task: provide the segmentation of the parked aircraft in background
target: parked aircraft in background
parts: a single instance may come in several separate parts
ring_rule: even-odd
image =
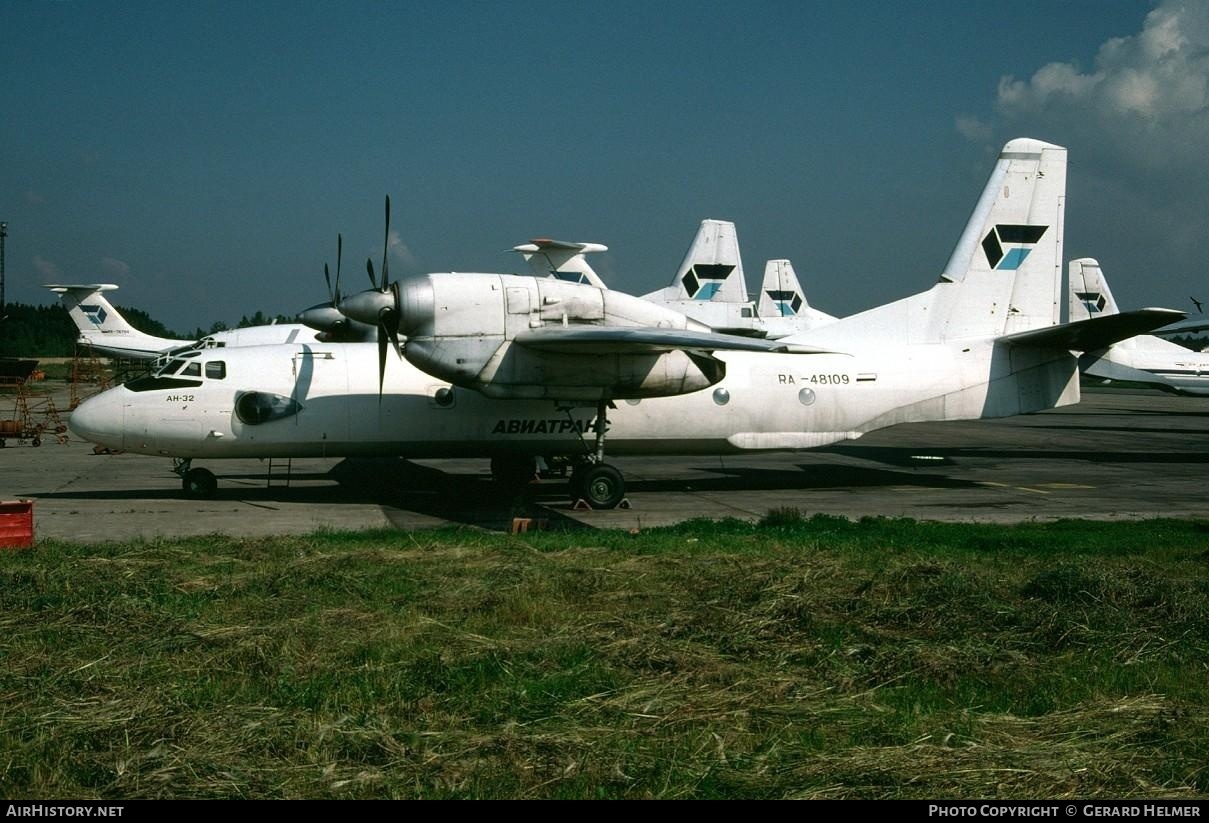
[[[776,341],[720,334],[682,314],[623,293],[553,278],[479,273],[438,273],[391,284],[384,269],[373,289],[340,300],[338,309],[359,322],[378,325],[377,359],[372,344],[298,344],[185,353],[157,373],[91,398],[74,412],[70,425],[81,437],[113,448],[177,458],[187,494],[213,493],[215,476],[190,462],[201,458],[372,455],[489,457],[499,479],[531,480],[536,457],[572,463],[571,497],[603,509],[624,499],[624,477],[604,459],[609,454],[671,455],[819,447],[898,423],[1008,416],[1073,403],[1079,399],[1078,366],[1070,350],[1096,350],[1182,316],[1159,308],[1058,325],[1067,150],[1035,140],[1019,139],[1006,144],[938,282],[928,291]],[[720,293],[727,279],[720,268],[685,272],[681,282],[693,295],[708,287]],[[402,361],[387,352],[388,342],[401,347]]]
[[[119,286],[112,284],[61,285],[48,283],[45,287],[58,294],[79,332],[77,342],[104,354],[139,359],[151,359],[170,349],[189,345],[196,341],[156,337],[137,330],[103,297],[103,292],[116,290]]]
[[[811,308],[789,260],[767,261],[758,303],[749,299],[735,225],[731,221],[703,220],[669,286],[645,295],[643,299],[679,312],[720,332],[760,337],[779,338],[833,321],[835,317]],[[607,251],[607,246],[596,243],[574,243],[550,240],[535,240],[513,249],[523,254],[537,276],[553,276],[563,279],[608,288],[586,260],[586,253]]]
[[[790,261],[786,259],[766,261],[757,309],[757,314],[769,338],[778,338],[820,327],[839,318],[809,307],[804,290]]]
[[[111,284],[65,285],[49,284],[45,287],[60,295],[61,301],[79,330],[78,343],[105,355],[135,359],[153,359],[176,349],[199,348],[219,348],[237,346],[311,342],[315,340],[315,331],[299,324],[279,324],[256,326],[213,333],[198,340],[163,338],[143,333],[132,326],[104,296],[103,292],[116,290],[119,286]]]
[[[584,283],[603,289],[608,287],[587,262],[585,254],[608,251],[608,247],[598,243],[584,243],[560,241],[548,239],[535,239],[526,244],[515,246],[512,250],[521,254],[537,277],[549,276],[570,282]]]
[[[1080,367],[1085,374],[1107,380],[1148,383],[1176,393],[1200,396],[1209,396],[1209,353],[1197,352],[1154,335],[1145,334],[1132,337],[1098,350],[1085,352],[1080,358]],[[1090,257],[1070,261],[1069,268],[1071,321],[1118,314],[1118,308],[1098,262]]]

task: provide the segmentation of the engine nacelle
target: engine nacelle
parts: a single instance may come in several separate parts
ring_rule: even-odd
[[[320,339],[335,342],[362,342],[376,340],[377,331],[376,326],[362,323],[350,318],[331,302],[314,305],[298,314],[299,322],[321,333]]]
[[[676,395],[700,390],[720,381],[725,376],[725,364],[709,356],[676,351],[575,354],[540,350],[513,342],[518,333],[546,327],[597,326],[709,331],[708,327],[675,312],[624,293],[559,280],[508,275],[451,273],[430,275],[400,283],[397,288],[401,333],[407,337],[403,355],[420,369],[439,378],[499,398],[548,398],[566,400],[622,399]]]

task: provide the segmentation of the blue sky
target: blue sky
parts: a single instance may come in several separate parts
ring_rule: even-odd
[[[259,311],[291,313],[326,298],[321,266],[334,261],[336,232],[344,233],[348,287],[365,287],[364,258],[381,258],[383,195],[393,200],[392,274],[450,270],[511,271],[523,264],[504,250],[535,236],[607,243],[611,252],[593,262],[613,286],[640,293],[668,284],[701,218],[734,220],[752,289],[768,257],[792,258],[813,306],[842,315],[928,288],[944,265],[1002,142],[1027,135],[1070,147],[1067,256],[1098,256],[1123,308],[1160,305],[1190,310],[1189,296],[1209,298],[1203,251],[1209,206],[1209,3],[1114,1],[986,3],[646,2],[36,3],[0,1],[0,220],[8,221],[8,300],[47,303],[41,282],[118,282],[117,301],[139,306],[179,331]]]

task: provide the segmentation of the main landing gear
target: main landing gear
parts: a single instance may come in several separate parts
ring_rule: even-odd
[[[571,498],[574,506],[595,509],[612,509],[621,506],[628,508],[625,492],[625,482],[622,473],[615,467],[606,463],[580,463],[573,469],[570,481]]]
[[[607,417],[608,401],[601,400],[597,406],[595,449],[588,451],[585,443],[586,456],[573,468],[569,486],[574,507],[597,509],[629,508],[629,502],[625,495],[625,482],[622,473],[616,467],[604,462],[604,446],[608,424]]]
[[[574,426],[585,449],[581,455],[548,457],[542,462],[529,455],[497,455],[491,458],[491,471],[493,479],[502,490],[511,494],[523,493],[538,477],[546,477],[565,472],[568,462],[572,467],[569,483],[571,504],[577,508],[602,509],[629,508],[629,503],[625,496],[625,480],[620,470],[604,461],[604,447],[607,425],[608,401],[601,401],[597,407],[595,447],[585,441],[579,426]],[[568,407],[564,409],[570,419],[572,410]]]
[[[173,469],[182,479],[182,488],[186,497],[194,499],[207,499],[213,497],[217,488],[217,479],[213,473],[203,468],[191,469],[191,458],[173,459]]]

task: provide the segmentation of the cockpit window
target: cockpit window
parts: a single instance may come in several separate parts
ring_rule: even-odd
[[[139,377],[124,384],[127,389],[134,392],[144,392],[156,390],[163,390],[187,388],[197,388],[204,384],[199,380],[191,380],[157,375]]]
[[[206,378],[211,379],[224,379],[226,375],[226,370],[225,361],[210,361],[205,363],[204,369]]]
[[[201,364],[195,361],[187,364],[184,369],[180,372],[180,376],[185,377],[200,377],[201,373]]]
[[[165,376],[175,374],[183,366],[185,361],[181,360],[171,360],[157,373],[161,376]]]

